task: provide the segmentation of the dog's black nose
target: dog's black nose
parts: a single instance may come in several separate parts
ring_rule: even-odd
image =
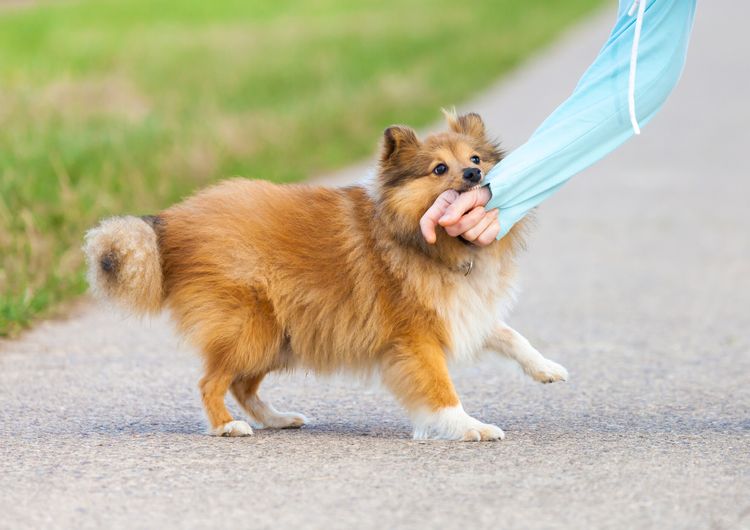
[[[477,183],[481,180],[482,176],[481,170],[477,168],[465,168],[463,171],[463,179],[471,183]]]

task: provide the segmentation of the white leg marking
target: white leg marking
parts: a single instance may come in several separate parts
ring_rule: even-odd
[[[236,437],[249,436],[253,434],[253,430],[249,424],[243,421],[234,420],[211,430],[210,433],[215,436],[221,436]]]
[[[503,324],[498,326],[488,341],[487,347],[517,361],[525,373],[535,380],[542,383],[549,383],[568,380],[568,371],[561,365],[546,358],[533,347],[525,337],[507,325]]]
[[[453,407],[448,407],[433,411],[422,410],[413,414],[412,419],[414,427],[413,438],[418,439],[479,441],[500,440],[504,439],[504,432],[497,426],[483,423],[469,416],[460,404]]]
[[[296,413],[280,412],[270,405],[261,400],[256,394],[245,401],[245,408],[253,421],[253,425],[257,428],[299,428],[308,422],[304,415]]]

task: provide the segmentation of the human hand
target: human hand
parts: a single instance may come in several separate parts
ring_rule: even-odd
[[[448,190],[439,195],[431,207],[425,212],[420,221],[420,227],[426,242],[433,245],[436,241],[436,229],[438,225],[444,227],[449,236],[455,237],[460,236],[478,246],[486,246],[492,243],[500,232],[500,224],[498,218],[498,210],[485,211],[484,206],[490,201],[491,193],[487,185],[479,188],[460,193],[454,190]]]

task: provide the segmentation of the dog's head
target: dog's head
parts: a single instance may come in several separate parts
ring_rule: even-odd
[[[460,192],[482,185],[486,173],[504,156],[497,144],[488,138],[484,124],[479,115],[472,113],[459,116],[452,112],[444,111],[449,130],[420,140],[412,129],[404,126],[391,126],[385,130],[377,182],[379,201],[384,213],[401,228],[400,232],[419,234],[419,219],[442,192],[452,189]]]

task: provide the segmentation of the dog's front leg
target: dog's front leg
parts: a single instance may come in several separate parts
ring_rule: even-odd
[[[409,412],[414,426],[414,439],[434,439],[476,441],[498,440],[504,438],[504,432],[497,426],[483,423],[469,416],[464,410],[456,393],[448,371],[444,352],[440,345],[430,339],[425,340],[416,339],[402,341],[384,355],[382,368],[383,380]]]
[[[535,380],[542,383],[549,383],[568,380],[568,371],[559,364],[547,359],[532,346],[527,339],[515,330],[503,323],[497,326],[486,345],[487,349],[500,353],[518,362],[525,373]]]

